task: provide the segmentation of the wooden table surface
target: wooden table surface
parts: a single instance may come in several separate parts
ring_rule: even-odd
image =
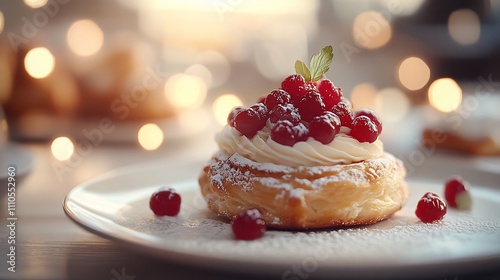
[[[21,144],[34,156],[35,166],[17,187],[16,193],[17,201],[16,209],[18,217],[16,231],[16,273],[8,271],[6,265],[8,246],[7,242],[8,230],[5,225],[6,217],[6,196],[2,193],[0,234],[1,246],[0,279],[129,279],[256,279],[259,275],[237,275],[167,262],[133,251],[122,245],[99,237],[79,227],[66,217],[62,208],[62,203],[65,196],[73,187],[105,172],[120,167],[143,162],[166,159],[173,160],[187,157],[196,160],[208,158],[215,147],[200,143],[181,144],[185,148],[169,147],[153,152],[148,152],[134,146],[126,145],[100,145],[78,163],[77,167],[63,175],[61,181],[57,176],[53,166],[58,162],[51,155],[49,144],[45,143],[31,144]],[[495,271],[485,271],[478,275],[451,275],[432,279],[500,279],[500,270]],[[316,278],[313,273],[307,279]],[[272,279],[283,279],[279,276]]]

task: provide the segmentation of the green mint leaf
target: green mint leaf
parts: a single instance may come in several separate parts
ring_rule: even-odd
[[[303,61],[297,60],[295,63],[295,69],[296,73],[300,74],[304,77],[305,81],[311,81],[311,73],[309,69]]]
[[[310,67],[311,82],[312,81],[316,81],[322,78],[324,74],[328,71],[332,61],[333,57],[333,47],[331,46],[325,46],[319,53],[315,55],[311,58]]]

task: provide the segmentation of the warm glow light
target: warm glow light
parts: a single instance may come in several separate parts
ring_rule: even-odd
[[[1,34],[4,28],[4,16],[1,10],[0,13],[0,34]]]
[[[352,90],[351,95],[351,101],[354,109],[367,108],[374,108],[376,100],[377,90],[374,85],[366,83],[364,84],[360,84],[358,85]]]
[[[424,87],[428,82],[430,78],[430,69],[426,63],[421,59],[417,57],[409,57],[404,60],[400,65],[398,71],[398,76],[399,80],[403,86],[410,90],[418,90]]]
[[[23,1],[28,7],[33,8],[33,9],[42,7],[46,5],[48,1],[49,0],[23,0]]]
[[[460,106],[462,99],[462,91],[460,87],[453,79],[449,78],[442,78],[433,82],[429,88],[428,93],[428,97],[429,101],[432,106],[440,111],[445,112],[450,112],[456,109]]]
[[[162,144],[164,140],[164,136],[163,132],[157,125],[152,123],[149,123],[144,125],[139,129],[138,134],[138,141],[142,148],[149,151],[156,150]]]
[[[169,78],[165,84],[164,93],[168,101],[170,101],[173,105],[184,108],[196,108],[201,106],[206,96],[207,90],[205,82],[201,79],[197,77],[189,75],[183,74],[176,74]]]
[[[461,9],[455,11],[451,13],[448,19],[448,29],[451,37],[458,43],[464,45],[470,45],[475,43],[479,40],[481,27],[479,18],[477,14],[473,11],[469,9]]]
[[[227,118],[229,113],[231,109],[237,106],[241,106],[243,104],[241,100],[235,95],[231,94],[227,94],[217,97],[212,106],[213,112],[217,121],[219,123],[223,125],[227,123]]]
[[[199,64],[203,65],[211,74],[212,78],[211,83],[207,83],[207,86],[219,86],[225,83],[229,77],[231,72],[231,64],[225,56],[219,52],[211,50],[213,51],[208,51],[204,52],[197,56],[196,61]],[[187,72],[186,72],[186,74],[192,74]],[[203,80],[205,78],[202,76]]]
[[[212,83],[213,79],[211,71],[206,67],[204,65],[198,64],[194,64],[192,65],[186,69],[185,74],[199,77],[204,81],[208,88],[209,87],[213,84]]]
[[[64,137],[59,137],[53,140],[51,146],[51,150],[52,154],[56,159],[60,161],[64,161],[68,159],[73,155],[74,151],[74,145],[72,141],[67,137],[62,136]]]
[[[372,11],[368,11],[360,14],[355,18],[353,28],[353,35],[355,42],[360,46],[369,49],[374,49],[379,48],[383,46],[388,43],[392,36],[392,30],[391,26],[389,22],[380,12]]]
[[[271,80],[279,80],[289,75],[290,67],[293,67],[293,63],[290,64],[289,58],[294,57],[305,61],[309,60],[308,55],[307,30],[304,26],[296,23],[281,24],[277,23],[270,26],[266,32],[270,39],[268,40],[262,40],[262,42],[255,46],[255,52],[254,59],[257,69],[261,75]],[[293,33],[289,31],[293,29]]]
[[[395,122],[401,120],[408,112],[410,108],[410,102],[407,96],[400,89],[396,88],[386,88],[379,91],[376,102],[377,106],[376,110],[383,122]]]
[[[55,59],[51,52],[47,49],[42,47],[38,47],[31,50],[27,53],[24,62],[25,68],[29,75],[35,78],[39,79],[47,77],[53,70],[55,65]]]
[[[103,44],[104,36],[103,32],[96,23],[91,20],[85,19],[74,22],[69,29],[67,33],[67,42],[71,50],[80,56],[89,56],[94,54],[98,52],[101,48]]]

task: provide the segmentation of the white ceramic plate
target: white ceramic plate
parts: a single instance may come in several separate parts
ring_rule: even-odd
[[[389,276],[437,276],[472,272],[496,266],[500,259],[500,190],[490,185],[472,187],[473,209],[469,212],[450,209],[443,221],[435,224],[423,224],[414,216],[414,209],[419,198],[427,191],[442,193],[442,181],[410,179],[411,196],[405,207],[391,218],[371,226],[303,232],[268,231],[262,239],[248,242],[233,240],[229,224],[219,219],[207,209],[198,189],[196,177],[203,163],[156,163],[116,171],[76,187],[67,196],[64,203],[64,210],[71,219],[81,226],[103,237],[128,244],[141,251],[169,260],[192,265],[240,272],[278,275],[285,279],[304,279],[308,275],[367,276],[371,278]],[[155,190],[164,185],[171,185],[182,195],[182,207],[178,217],[155,217],[148,207],[149,197]],[[486,173],[478,176],[488,176],[491,184],[500,180],[500,174]]]

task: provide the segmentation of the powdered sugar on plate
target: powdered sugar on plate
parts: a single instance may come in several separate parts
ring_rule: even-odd
[[[431,224],[424,224],[415,217],[414,210],[419,194],[435,189],[440,186],[426,184],[410,183],[413,194],[404,208],[389,219],[370,226],[362,227],[325,229],[312,231],[268,231],[262,239],[249,242],[237,241],[233,239],[229,223],[220,219],[208,209],[202,200],[197,184],[193,182],[181,191],[183,202],[180,216],[174,217],[155,217],[147,206],[147,197],[142,198],[123,208],[115,222],[120,225],[135,232],[152,236],[162,241],[157,244],[167,251],[172,250],[220,258],[265,261],[283,260],[299,262],[305,258],[315,258],[321,263],[339,264],[392,262],[393,263],[445,261],[451,259],[470,258],[487,255],[494,255],[500,258],[500,218],[481,217],[480,213],[459,211],[451,209],[442,222]],[[479,203],[487,197],[475,197],[475,203]]]

